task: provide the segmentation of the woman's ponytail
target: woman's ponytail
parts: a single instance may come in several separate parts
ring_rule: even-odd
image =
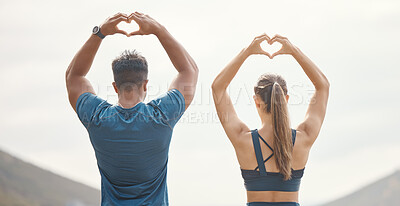
[[[293,145],[291,135],[291,130],[289,117],[286,100],[287,90],[286,82],[280,75],[268,73],[261,76],[258,81],[257,84],[254,88],[255,94],[260,96],[266,105],[265,112],[271,114],[272,119],[274,146],[274,150],[275,162],[278,168],[280,173],[283,175],[285,180],[291,179],[291,173],[292,169],[291,165]]]
[[[272,122],[274,137],[274,149],[275,161],[278,168],[280,172],[284,177],[285,181],[291,178],[291,164],[293,145],[291,135],[291,130],[288,111],[287,104],[284,92],[278,82],[274,82],[271,93],[271,106]]]

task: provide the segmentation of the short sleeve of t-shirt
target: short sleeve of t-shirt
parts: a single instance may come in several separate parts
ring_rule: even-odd
[[[81,94],[78,99],[76,105],[76,111],[80,120],[86,128],[88,125],[91,121],[99,108],[99,105],[106,101],[97,96],[89,92],[88,92]]]
[[[165,119],[170,126],[174,128],[175,125],[179,120],[183,114],[185,110],[185,101],[183,96],[180,91],[176,89],[172,89],[153,100],[148,103],[149,104],[157,107],[161,110],[164,115]]]

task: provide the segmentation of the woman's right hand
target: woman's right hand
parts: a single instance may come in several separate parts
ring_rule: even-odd
[[[283,36],[277,34],[271,39],[267,42],[271,45],[276,42],[278,42],[282,44],[282,45],[281,49],[270,56],[271,59],[278,55],[285,54],[287,54],[292,55],[295,51],[297,48],[289,41],[287,37],[283,37]]]
[[[251,44],[246,48],[246,51],[247,55],[260,54],[265,55],[271,58],[271,55],[267,52],[262,49],[260,45],[263,41],[267,41],[268,42],[270,41],[270,37],[266,34],[265,33],[259,36],[255,37]]]

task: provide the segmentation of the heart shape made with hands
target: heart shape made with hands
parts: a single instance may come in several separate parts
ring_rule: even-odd
[[[130,23],[123,21],[122,21],[117,25],[118,29],[125,31],[129,34],[132,32],[139,30],[139,26],[136,22],[132,20]]]
[[[260,43],[261,50],[262,48],[263,50],[271,55],[278,51],[282,48],[283,45],[282,44],[278,42],[274,42],[274,43],[270,45],[267,41],[264,41]]]

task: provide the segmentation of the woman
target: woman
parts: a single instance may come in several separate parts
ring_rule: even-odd
[[[247,192],[247,206],[268,205],[293,206],[298,205],[298,190],[311,147],[318,135],[325,116],[329,91],[329,83],[327,79],[317,66],[286,38],[278,35],[271,39],[265,34],[255,38],[251,44],[240,52],[221,72],[213,82],[212,87],[214,100],[217,112],[222,125],[236,152]],[[273,74],[265,74],[260,77],[254,89],[255,93],[254,99],[258,113],[261,119],[262,125],[260,129],[250,130],[238,117],[226,89],[243,63],[250,55],[265,55],[271,58],[283,54],[293,55],[315,87],[315,92],[310,102],[304,121],[299,124],[295,130],[291,129],[287,106],[288,97],[286,81],[280,76]],[[282,49],[271,55],[261,49],[260,44],[263,40],[271,44],[278,42],[282,44]]]

